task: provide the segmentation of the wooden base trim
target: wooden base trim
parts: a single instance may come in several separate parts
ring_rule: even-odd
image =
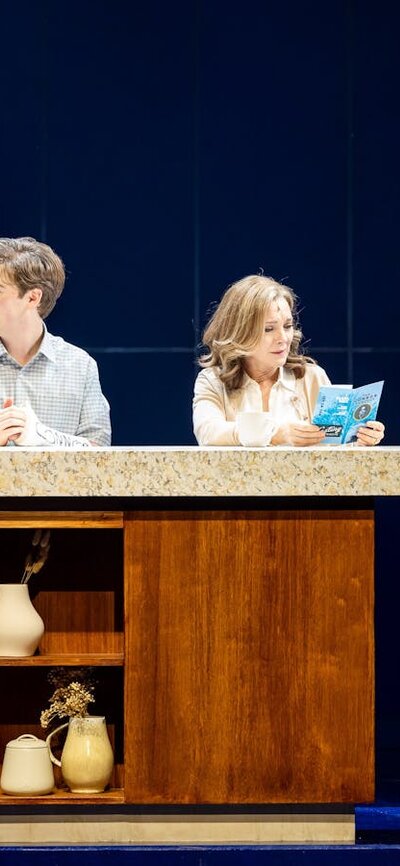
[[[234,816],[176,816],[158,815],[104,816],[86,815],[81,820],[75,815],[47,819],[28,815],[17,822],[3,815],[1,822],[1,841],[3,845],[16,844],[121,844],[144,845],[224,845],[302,844],[353,844],[355,839],[354,816],[345,814],[329,815],[262,815],[252,816],[239,814]]]

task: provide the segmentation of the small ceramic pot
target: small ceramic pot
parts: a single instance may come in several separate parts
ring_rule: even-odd
[[[0,782],[1,789],[4,794],[19,796],[41,796],[51,793],[54,787],[54,775],[48,746],[46,742],[30,734],[24,734],[16,739],[9,742],[6,746]]]

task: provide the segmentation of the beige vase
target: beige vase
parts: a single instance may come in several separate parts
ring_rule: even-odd
[[[31,602],[27,584],[0,584],[0,657],[25,657],[34,655],[44,631],[44,624],[42,619]]]
[[[60,766],[64,780],[72,792],[92,794],[104,791],[110,779],[114,763],[113,754],[108,734],[104,716],[86,716],[84,717],[71,717],[69,722],[58,727],[48,736],[46,741],[49,746],[51,759],[56,765]],[[50,741],[53,735],[68,726],[68,732],[60,761],[53,755],[50,745]]]

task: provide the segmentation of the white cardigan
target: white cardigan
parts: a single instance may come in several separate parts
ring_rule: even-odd
[[[193,421],[194,433],[199,445],[240,445],[237,429],[236,418],[238,412],[263,411],[261,390],[258,384],[246,374],[241,388],[228,392],[219,377],[217,368],[206,368],[199,373],[195,382],[193,405]],[[277,382],[272,386],[269,402],[269,414],[275,426],[292,421],[307,419],[310,423],[320,385],[330,385],[329,377],[319,365],[307,364],[305,375],[302,379],[297,379],[291,370],[284,368],[280,368]]]

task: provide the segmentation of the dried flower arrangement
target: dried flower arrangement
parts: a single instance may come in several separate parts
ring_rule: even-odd
[[[49,553],[50,545],[50,531],[48,530],[37,529],[33,536],[31,549],[26,558],[25,562],[23,575],[21,581],[22,584],[27,584],[32,574],[38,573],[46,562]]]
[[[48,727],[55,719],[76,716],[83,717],[88,715],[88,705],[95,701],[93,675],[91,667],[86,669],[60,668],[49,671],[48,681],[56,687],[49,701],[49,708],[41,712],[40,723],[43,728]]]

